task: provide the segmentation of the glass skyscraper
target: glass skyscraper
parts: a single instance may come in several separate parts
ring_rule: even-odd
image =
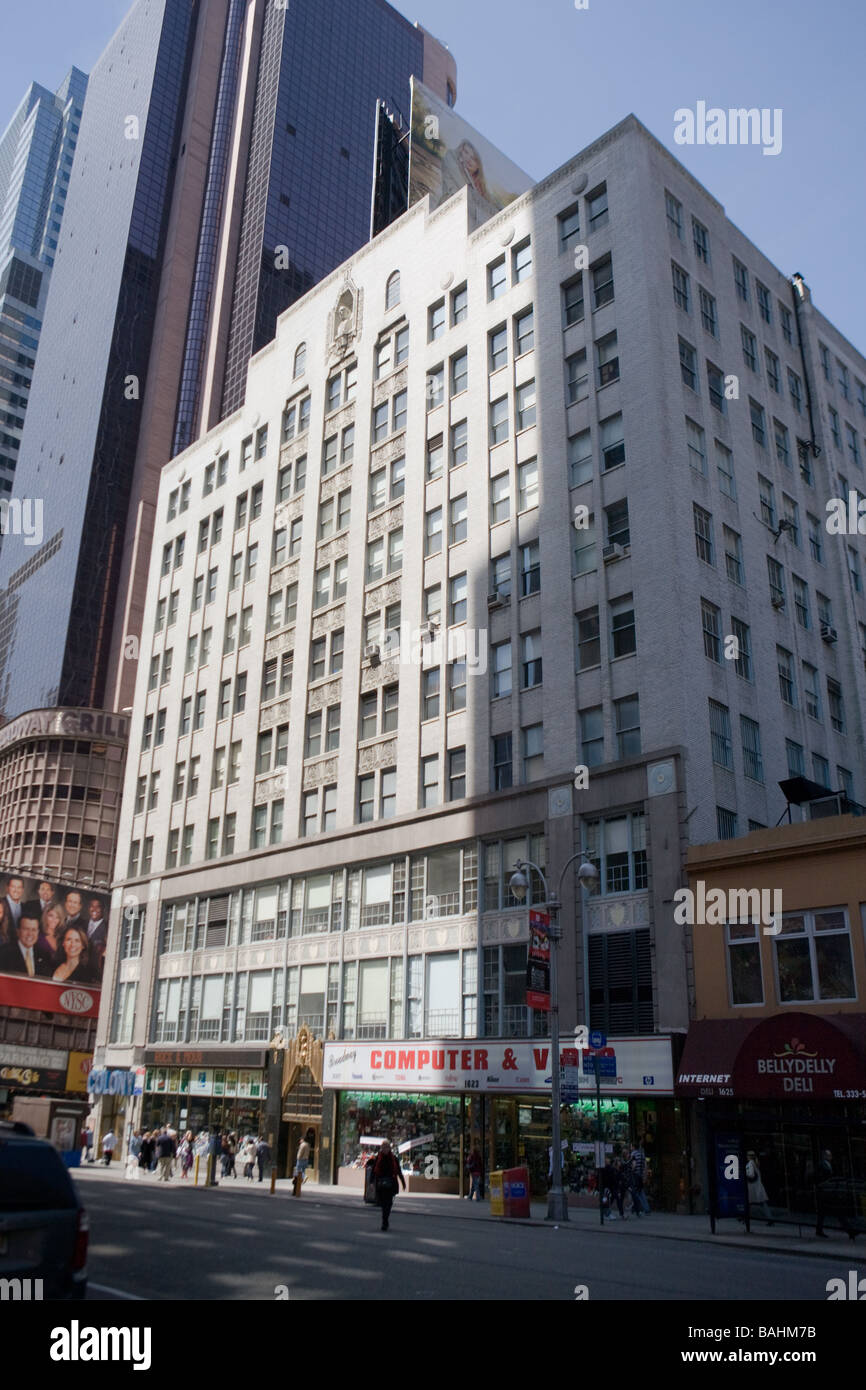
[[[137,0],[92,72],[73,188],[70,192],[15,484],[15,496],[44,499],[44,534],[38,547],[11,535],[0,557],[0,718],[9,719],[26,709],[70,705],[122,709],[131,704],[160,469],[174,454],[243,402],[248,358],[273,338],[277,315],[369,237],[376,108],[380,100],[406,113],[413,72],[453,103],[457,72],[448,50],[381,0],[291,0]]]
[[[87,86],[87,76],[73,66],[56,92],[32,82],[0,140],[0,495],[12,491],[47,293],[64,211]]]

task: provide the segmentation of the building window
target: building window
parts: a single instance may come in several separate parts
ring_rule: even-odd
[[[728,969],[730,988],[730,999],[733,1006],[764,1004],[763,982],[759,938],[759,924],[755,922],[729,922],[726,926]]]
[[[792,653],[777,645],[776,650],[780,697],[785,704],[795,708],[797,705],[793,658]]]
[[[712,759],[715,764],[733,772],[733,758],[731,729],[729,708],[713,700],[709,700]]]
[[[540,590],[540,546],[538,541],[532,541],[520,547],[520,556],[521,564],[520,579],[521,583],[520,592],[520,598],[526,597]]]
[[[468,389],[468,352],[465,350],[451,358],[450,365],[450,393],[452,397],[460,394]]]
[[[602,706],[596,706],[579,712],[581,754],[584,764],[588,767],[598,766],[604,762],[604,740],[603,711]]]
[[[563,327],[567,328],[583,320],[585,315],[583,279],[582,273],[578,273],[562,285],[562,301]]]
[[[450,451],[449,468],[455,468],[468,463],[468,422],[464,420],[453,424],[450,428]]]
[[[773,558],[767,555],[767,563],[769,587],[772,606],[778,610],[783,610],[786,602],[784,574],[783,567]]]
[[[614,300],[614,283],[612,265],[612,257],[609,254],[590,268],[593,300],[593,310],[597,310]]]
[[[510,640],[494,645],[491,650],[492,658],[492,690],[493,698],[497,698],[510,695],[512,691],[512,652]],[[436,707],[436,714],[438,714],[438,668],[436,668],[436,688],[437,692]]]
[[[423,808],[433,807],[439,804],[439,763],[438,754],[421,759],[421,804]]]
[[[738,676],[748,681],[752,681],[752,662],[749,626],[740,620],[731,616],[732,634],[737,642],[737,655],[734,661],[734,668]]]
[[[527,783],[535,780],[543,775],[544,767],[544,754],[543,725],[539,723],[522,729],[523,751],[523,782]]]
[[[400,271],[394,271],[389,277],[386,284],[385,303],[385,308],[386,312],[398,306],[400,302]]]
[[[699,287],[699,301],[702,327],[712,336],[718,339],[718,318],[715,298],[703,287]]]
[[[836,732],[845,734],[846,730],[846,725],[843,698],[841,685],[835,680],[827,677],[827,686],[828,702],[831,726]]]
[[[733,257],[733,268],[736,291],[739,298],[747,304],[750,300],[748,269],[735,257]]]
[[[507,289],[507,274],[505,257],[503,256],[490,265],[487,270],[488,288],[488,300],[494,300],[505,294]]]
[[[515,356],[519,357],[534,349],[534,312],[532,307],[514,317]]]
[[[428,341],[431,342],[444,336],[446,329],[446,311],[445,300],[442,299],[428,309]]]
[[[517,387],[516,396],[516,416],[518,433],[536,424],[536,382],[532,380]]]
[[[720,840],[736,838],[738,833],[736,812],[717,806],[717,833]]]
[[[532,275],[532,256],[530,240],[528,238],[512,250],[512,275],[514,284],[522,283]]]
[[[687,444],[690,466],[703,476],[707,477],[707,464],[704,429],[690,418],[686,417],[686,426]]]
[[[449,546],[465,541],[468,534],[468,516],[467,493],[451,499],[449,506]]]
[[[572,405],[588,398],[589,393],[586,349],[580,349],[577,353],[573,354],[566,359],[567,377],[567,404]]]
[[[696,550],[698,558],[710,565],[715,565],[712,515],[696,503],[693,503],[693,515]]]
[[[701,609],[703,640],[705,654],[711,661],[721,664],[721,612],[719,608],[706,600],[701,598]]]
[[[740,720],[744,773],[746,777],[759,783],[764,783],[764,772],[762,758],[760,736],[760,728],[757,722],[741,714]]]
[[[521,649],[522,671],[521,688],[525,690],[541,685],[542,677],[541,632],[535,631],[521,635]]]
[[[459,660],[451,663],[448,668],[448,711],[452,713],[466,708],[466,660]]]
[[[588,858],[599,870],[598,885],[592,892],[601,896],[645,890],[648,884],[645,817],[641,811],[627,815],[620,815],[602,819],[583,821],[583,834]]]
[[[593,571],[597,566],[596,547],[596,535],[593,515],[590,514],[587,525],[577,531],[574,549],[574,571],[576,575]]]
[[[427,720],[439,717],[440,709],[440,666],[434,666],[422,672],[422,719]]]
[[[512,763],[513,759],[512,750],[512,733],[502,734],[492,738],[493,781],[493,789],[497,791],[510,788],[513,784]]]
[[[773,939],[779,1004],[814,1001],[853,999],[856,995],[848,918],[844,907],[783,914],[780,933]]]
[[[779,359],[769,348],[765,347],[764,352],[768,383],[775,394],[781,394],[781,380]]]
[[[452,801],[466,797],[466,748],[449,749],[448,756],[448,800]]]
[[[490,404],[489,411],[489,427],[490,445],[495,446],[507,440],[509,435],[508,400],[507,396],[503,396]]]
[[[682,205],[669,191],[665,190],[665,198],[666,212],[669,228],[680,241],[684,240],[683,223],[683,212]]]
[[[537,459],[532,459],[518,466],[518,511],[522,512],[536,508],[539,504],[538,477],[538,468]]]
[[[745,363],[751,371],[757,373],[757,340],[755,336],[751,331],[741,324],[741,344]]]
[[[689,313],[690,305],[689,276],[677,263],[671,262],[673,295],[675,304],[685,312]]]
[[[572,207],[558,215],[557,221],[559,229],[560,249],[565,250],[580,236],[579,206],[576,202]]]
[[[611,649],[612,659],[634,653],[636,649],[636,641],[635,620],[632,595],[628,594],[610,602],[609,606],[611,621]]]
[[[595,607],[576,614],[577,654],[577,671],[583,671],[600,665],[600,625],[598,608]]]
[[[593,474],[593,461],[590,430],[586,429],[575,435],[570,437],[568,441],[568,456],[570,472],[570,487],[576,487],[590,480]],[[614,416],[602,424],[608,424],[618,418]],[[615,466],[612,462],[611,467]]]
[[[620,378],[620,369],[616,330],[596,341],[595,345],[598,377],[598,387],[603,387]]]
[[[726,409],[724,391],[724,378],[720,369],[707,360],[706,365],[708,392],[711,406],[720,413],[724,414]]]
[[[693,217],[692,219],[693,243],[696,258],[706,264],[710,262],[709,233],[705,226]]]
[[[452,325],[456,325],[466,320],[468,313],[468,292],[466,284],[451,292],[451,319]]]
[[[425,520],[425,556],[429,557],[439,553],[442,548],[442,538],[443,516],[441,506],[427,512]]]

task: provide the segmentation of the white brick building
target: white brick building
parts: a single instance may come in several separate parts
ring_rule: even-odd
[[[245,407],[170,463],[162,476],[120,834],[115,902],[139,901],[107,962],[99,1063],[149,1067],[143,1119],[279,1126],[279,1101],[256,1101],[274,1028],[343,1040],[540,1037],[548,1021],[523,1007],[527,916],[507,891],[511,864],[528,856],[558,882],[567,860],[585,846],[600,861],[601,883],[582,914],[573,866],[562,882],[562,1024],[588,1022],[615,1037],[623,1082],[611,1103],[611,1135],[648,1134],[659,1156],[677,1146],[669,1045],[665,1069],[645,1074],[661,1038],[688,1026],[689,960],[671,909],[685,845],[776,823],[786,806],[777,781],[797,772],[866,802],[864,538],[826,533],[825,502],[860,485],[866,445],[866,362],[726,218],[720,205],[631,117],[476,231],[465,191],[432,216],[419,204],[283,315],[275,341],[251,362]],[[490,1162],[509,1164],[521,1152],[544,1181],[546,1096],[496,1096],[455,1087],[437,1141],[445,1180],[462,1171],[455,1135],[484,1137]],[[321,1180],[356,1152],[360,1093],[325,1090]],[[664,1200],[673,1203],[679,1172],[659,1161]],[[590,1018],[584,1015],[583,937],[590,953]],[[588,787],[572,789],[577,764],[589,766]],[[308,1101],[290,1114],[319,1123]],[[725,658],[727,637],[738,637],[739,659]],[[418,1097],[418,1125],[434,1124]],[[583,506],[592,526],[571,524]]]

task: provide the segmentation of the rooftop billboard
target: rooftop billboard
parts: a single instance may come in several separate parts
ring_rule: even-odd
[[[97,1016],[107,940],[109,908],[108,897],[89,889],[13,874],[0,874],[0,1005],[92,1017]]]

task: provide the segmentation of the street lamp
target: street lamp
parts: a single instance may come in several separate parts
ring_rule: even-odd
[[[558,976],[558,946],[561,936],[559,921],[560,896],[566,872],[577,859],[582,859],[578,875],[581,884],[588,888],[598,877],[598,870],[588,857],[586,851],[581,850],[570,858],[563,867],[559,881],[558,890],[551,894],[543,871],[531,861],[516,861],[509,885],[513,897],[520,902],[525,901],[529,888],[529,874],[525,871],[535,869],[543,886],[546,906],[550,915],[549,936],[551,943],[550,966],[550,1004],[552,1133],[551,1186],[548,1195],[547,1220],[568,1221],[567,1199],[562,1186],[561,1112]],[[584,977],[588,975],[588,962],[584,951]],[[588,1001],[588,985],[585,991]]]

